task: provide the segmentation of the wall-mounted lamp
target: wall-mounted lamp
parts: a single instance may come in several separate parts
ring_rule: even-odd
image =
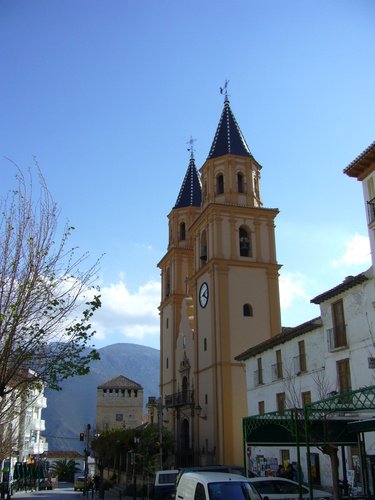
[[[202,419],[205,420],[207,420],[207,416],[206,414],[202,416],[201,414],[202,412],[202,407],[199,405],[197,405],[194,409],[197,416]]]

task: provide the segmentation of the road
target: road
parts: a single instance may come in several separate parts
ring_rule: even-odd
[[[21,491],[13,493],[11,500],[99,500],[98,493],[93,496],[91,491],[88,496],[83,496],[83,493],[78,491],[74,491],[72,483],[59,483],[59,487],[53,490],[31,491],[26,491],[28,492]],[[119,495],[118,491],[112,490],[105,492],[104,500],[119,500]],[[132,498],[123,496],[121,500],[126,500]]]
[[[70,500],[76,500],[85,498],[81,492],[74,491],[72,483],[60,483],[58,488],[52,490],[30,491],[22,491],[14,492],[11,498],[14,500],[20,499],[25,500],[31,499],[34,500],[40,499],[41,500],[57,500],[61,499]],[[91,499],[91,495],[89,498]]]

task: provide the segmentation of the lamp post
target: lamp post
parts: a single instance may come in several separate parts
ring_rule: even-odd
[[[91,425],[87,423],[86,442],[86,446],[84,452],[85,456],[84,457],[85,461],[84,476],[84,495],[88,494],[88,461],[89,451],[90,437],[90,433]]]
[[[137,496],[136,493],[136,451],[140,440],[139,437],[135,436],[134,437],[134,444],[133,463],[133,499],[135,500]]]

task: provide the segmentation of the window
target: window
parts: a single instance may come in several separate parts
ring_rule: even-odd
[[[374,186],[373,177],[371,177],[367,182],[367,193],[368,199],[367,203],[368,209],[368,221],[370,224],[374,221],[375,217],[375,201]]]
[[[207,260],[207,242],[206,231],[203,231],[201,235],[200,249],[201,249],[200,253],[200,257],[202,264],[206,264],[205,263]]]
[[[182,222],[180,223],[179,238],[181,240],[185,240],[186,238],[186,227],[184,222]]]
[[[281,413],[283,413],[285,409],[285,393],[277,393],[276,396],[277,411]]]
[[[207,406],[208,402],[208,396],[209,395],[205,394],[205,403]]]
[[[301,393],[302,404],[303,408],[306,404],[310,404],[312,400],[311,399],[311,393],[310,391],[306,391]]]
[[[166,271],[166,294],[167,298],[169,296],[171,292],[170,277],[170,271],[169,267]]]
[[[217,194],[220,194],[224,193],[224,176],[221,174],[219,174],[216,179],[216,186]]]
[[[244,192],[244,177],[242,173],[237,173],[237,184],[239,194]]]
[[[249,233],[248,232],[245,228],[241,227],[239,230],[239,242],[240,256],[248,257],[251,256],[251,250]]]
[[[116,414],[116,421],[118,422],[122,422],[123,420],[123,414]]]
[[[206,496],[204,486],[203,484],[198,482],[196,486],[196,488],[194,496],[194,500],[206,500]]]
[[[328,331],[328,341],[330,350],[332,350],[340,347],[344,347],[347,345],[346,336],[346,328],[344,314],[343,302],[344,301],[340,300],[332,304],[332,314],[333,328]]]
[[[169,359],[167,356],[166,361],[166,367],[168,370],[169,366]]]
[[[207,338],[204,338],[204,351],[207,351]]]
[[[263,377],[262,360],[263,359],[259,358],[257,360],[257,369],[254,374],[254,379],[255,385],[259,385],[263,384]]]
[[[253,310],[251,305],[247,303],[243,305],[243,316],[250,317],[254,316],[253,315]]]
[[[278,380],[283,378],[283,372],[282,359],[281,350],[278,350],[275,352],[276,356],[276,364],[272,366],[272,377],[273,381]]]
[[[265,412],[265,405],[264,401],[259,401],[258,404],[258,413],[259,415],[263,415]]]
[[[298,342],[298,349],[299,353],[298,360],[298,371],[301,372],[305,372],[306,370],[306,359],[305,344],[304,340],[302,340]]]
[[[349,359],[347,358],[336,362],[338,382],[339,392],[346,392],[351,391],[351,383],[350,368]]]

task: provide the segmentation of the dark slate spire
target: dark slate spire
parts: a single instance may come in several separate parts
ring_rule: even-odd
[[[225,97],[224,107],[212,145],[207,159],[223,156],[227,154],[231,154],[250,157],[252,156],[241,131],[232,112],[227,95]]]
[[[194,156],[191,154],[189,165],[174,208],[183,208],[191,206],[200,207],[201,205],[201,185],[197,170],[195,166]]]

